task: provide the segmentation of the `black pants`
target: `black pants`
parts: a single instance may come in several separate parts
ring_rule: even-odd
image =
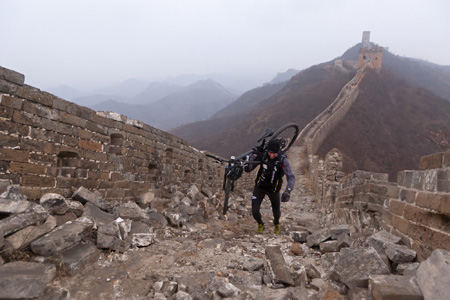
[[[281,205],[280,196],[280,191],[274,193],[272,192],[268,192],[263,189],[257,185],[255,185],[252,198],[252,214],[254,218],[259,224],[263,224],[262,217],[260,211],[260,207],[263,200],[266,194],[268,196],[271,202],[272,210],[274,219],[273,223],[276,225],[279,224],[279,220],[281,215],[281,211],[280,209]]]

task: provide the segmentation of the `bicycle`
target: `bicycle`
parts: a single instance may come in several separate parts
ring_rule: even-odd
[[[299,126],[293,123],[289,123],[274,131],[270,129],[266,129],[265,131],[257,141],[260,145],[255,147],[251,150],[241,154],[236,157],[232,155],[229,161],[208,153],[205,155],[221,162],[225,162],[229,164],[225,168],[224,179],[222,188],[225,192],[223,211],[224,216],[227,212],[230,192],[234,190],[234,182],[239,179],[242,175],[244,167],[250,164],[259,164],[259,161],[249,161],[249,155],[261,151],[266,151],[266,139],[270,137],[269,143],[272,140],[277,140],[280,144],[282,152],[286,153],[296,140],[299,134]]]

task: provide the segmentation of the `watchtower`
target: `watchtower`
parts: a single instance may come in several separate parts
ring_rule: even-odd
[[[368,63],[371,68],[377,69],[381,69],[382,63],[382,57],[383,47],[377,46],[373,46],[370,42],[370,31],[364,31],[362,38],[362,48],[359,49],[359,57],[357,67],[359,68],[363,66],[364,64]]]

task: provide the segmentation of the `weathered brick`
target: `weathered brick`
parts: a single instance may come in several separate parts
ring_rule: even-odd
[[[27,163],[15,162],[11,162],[10,167],[10,172],[12,173],[29,174],[44,175],[46,172],[46,167],[42,165]]]
[[[392,199],[389,202],[389,209],[392,213],[396,215],[403,216],[403,214],[406,204],[405,202]]]
[[[92,120],[93,122],[110,128],[114,128],[114,123],[116,123],[117,122],[113,120],[97,114],[95,114],[94,116],[93,114]]]
[[[11,95],[15,95],[17,91],[17,85],[14,84],[6,81],[7,80],[0,79],[0,93],[11,94]]]
[[[418,223],[425,225],[429,225],[429,220],[431,216],[431,213],[414,205],[409,205],[408,203],[405,207],[403,215],[405,219]]]
[[[440,210],[443,214],[450,215],[450,195],[443,195],[441,199],[441,203]]]
[[[91,121],[87,121],[86,123],[86,127],[87,129],[92,131],[98,133],[105,135],[107,135],[108,132],[107,127],[97,124]]]
[[[79,146],[80,148],[89,150],[101,152],[103,148],[102,144],[99,143],[94,141],[86,140],[79,140]]]
[[[26,186],[39,187],[54,187],[55,185],[55,178],[51,177],[32,175],[28,175],[26,174],[22,176],[22,185]]]
[[[412,183],[412,177],[413,173],[410,171],[401,171],[398,173],[398,177],[397,181],[398,185],[406,187],[411,187]]]
[[[41,198],[41,196],[46,192],[41,188],[43,187],[36,187],[20,186],[19,188],[21,193],[26,196],[28,200],[36,200]]]
[[[23,162],[27,162],[29,159],[29,151],[20,150],[14,149],[1,148],[0,151],[0,160],[9,161]]]
[[[50,107],[43,106],[37,103],[35,103],[28,101],[24,101],[23,106],[23,111],[27,112],[31,114],[40,116],[41,117],[53,120],[58,120],[59,118],[59,111],[55,110]]]
[[[8,69],[3,67],[0,67],[0,79],[16,84],[21,86],[22,85],[24,84],[25,76],[22,74],[13,70]]]
[[[46,106],[51,107],[52,105],[52,99],[49,99],[51,98],[45,96],[39,89],[31,87],[32,86],[20,86],[22,87],[18,87],[16,92],[16,96],[35,102],[39,103]]]
[[[9,96],[5,95],[0,95],[0,105],[17,110],[22,110],[23,100],[19,98]]]
[[[443,163],[443,167],[449,167],[450,165],[450,150],[447,150],[444,154]]]
[[[21,139],[18,137],[5,134],[0,132],[0,146],[5,147],[15,147],[19,145]]]
[[[415,204],[421,207],[431,209],[438,211],[440,211],[441,203],[441,195],[434,194],[432,193],[420,192],[419,194],[418,192],[415,202]]]
[[[66,113],[67,112],[61,112],[59,118],[59,120],[60,122],[72,125],[83,128],[86,126],[86,120],[74,115]]]
[[[36,127],[41,127],[42,123],[42,118],[39,117],[22,111],[14,111],[12,118],[12,121],[16,123],[24,124],[29,125]]]
[[[420,160],[419,170],[434,169],[441,168],[443,160],[444,154],[445,153],[439,152],[441,153],[437,153],[426,156],[421,157]]]
[[[109,199],[121,199],[123,198],[125,194],[123,190],[111,189],[113,190],[107,190],[106,193],[106,198]]]
[[[442,192],[449,193],[450,191],[450,181],[449,179],[445,180],[438,179],[437,182],[437,187],[436,187],[438,192]]]
[[[414,203],[415,201],[416,192],[411,190],[406,189],[402,189],[400,192],[400,199],[409,203]]]
[[[0,105],[0,118],[3,118],[9,120],[12,118],[14,111],[13,109],[6,107]],[[1,123],[7,124],[6,122],[2,121]]]

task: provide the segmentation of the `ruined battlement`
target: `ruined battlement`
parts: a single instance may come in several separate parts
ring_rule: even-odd
[[[118,113],[99,112],[77,105],[46,92],[24,84],[25,75],[0,67],[0,179],[8,180],[13,184],[20,185],[21,192],[31,199],[39,199],[43,194],[51,192],[68,197],[80,186],[100,192],[103,197],[110,201],[126,201],[135,199],[148,190],[174,185],[181,187],[188,187],[194,183],[201,187],[221,187],[223,176],[223,166],[196,149],[188,145],[186,141],[136,120],[132,120]]]
[[[385,230],[402,238],[403,243],[416,251],[419,261],[428,257],[434,249],[443,249],[450,250],[450,229],[449,225],[450,213],[450,151],[425,156],[421,158],[419,170],[407,170],[399,172],[396,182],[388,182],[388,174],[357,171],[343,177],[338,175],[343,173],[336,166],[342,165],[342,157],[338,156],[338,152],[335,148],[327,156],[325,160],[320,163],[316,157],[314,165],[314,183],[316,187],[317,207],[324,213],[331,212],[332,216],[327,220],[331,223],[352,224],[361,231],[369,229],[380,230]]]

